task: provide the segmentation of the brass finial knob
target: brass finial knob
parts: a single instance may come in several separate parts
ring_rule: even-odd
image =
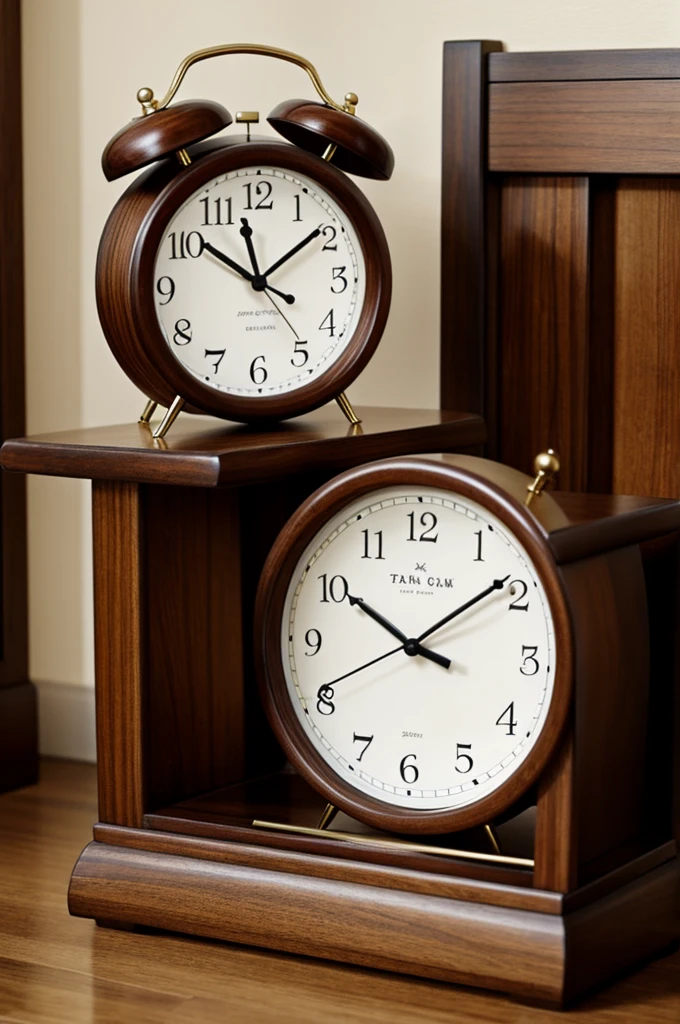
[[[157,101],[154,98],[153,90],[147,87],[143,87],[138,90],[136,97],[139,103],[141,104],[144,116],[145,115],[152,113],[157,109],[158,105]]]
[[[527,487],[528,495],[525,503],[529,505],[534,497],[539,496],[547,484],[553,479],[560,469],[560,460],[558,454],[550,448],[545,451],[538,454],[534,460],[534,471],[536,475],[534,480]]]
[[[346,111],[351,114],[355,114],[356,107],[359,101],[357,94],[352,92],[345,93],[345,99],[344,106]]]

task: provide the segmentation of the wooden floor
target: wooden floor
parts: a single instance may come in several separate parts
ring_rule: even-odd
[[[72,865],[89,838],[96,813],[94,768],[80,764],[46,761],[40,785],[0,797],[0,1023],[73,1024],[94,1021],[104,1024],[186,1024],[287,1022],[323,1024],[449,1022],[521,1024],[565,1020],[565,1016],[481,992],[235,946],[168,935],[126,933],[97,928],[92,922],[68,917],[66,893]],[[578,1006],[569,1014],[581,1024],[592,1022],[680,1023],[680,952],[648,966]]]

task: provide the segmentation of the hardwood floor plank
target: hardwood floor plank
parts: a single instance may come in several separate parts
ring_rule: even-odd
[[[567,1019],[561,1014],[486,993],[402,976],[175,935],[121,932],[94,926],[91,921],[69,918],[65,893],[74,861],[89,839],[96,814],[96,782],[93,766],[45,761],[40,785],[0,796],[0,1024],[217,1024],[228,1020],[230,1024],[413,1024],[496,1024],[547,1024]],[[580,1004],[575,1012],[580,1024],[676,1024],[680,1018],[680,953],[656,962]]]

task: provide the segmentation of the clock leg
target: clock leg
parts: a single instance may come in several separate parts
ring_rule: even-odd
[[[144,409],[139,419],[139,423],[149,423],[151,418],[156,410],[158,403],[150,399],[146,404]]]
[[[161,423],[153,433],[154,439],[158,439],[163,438],[176,419],[185,404],[185,400],[179,396],[176,397],[167,411]]]
[[[501,854],[501,850],[497,834],[492,825],[486,824],[484,828],[495,854]]]
[[[321,815],[316,829],[323,830],[328,828],[338,813],[338,808],[331,803],[328,803]]]
[[[341,394],[337,396],[336,401],[343,413],[351,424],[354,426],[360,424],[361,421],[355,412],[349,400],[343,391]]]

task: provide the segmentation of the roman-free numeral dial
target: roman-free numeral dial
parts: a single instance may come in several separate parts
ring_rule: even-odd
[[[165,229],[154,264],[154,293],[156,314],[171,354],[195,379],[220,393],[256,398],[289,393],[323,376],[342,356],[357,329],[366,293],[366,267],[361,244],[350,218],[326,190],[305,175],[271,165],[257,165],[223,173],[202,186],[182,205]]]
[[[281,626],[281,656],[288,699],[310,744],[333,772],[356,790],[394,807],[426,811],[463,808],[495,792],[521,767],[542,733],[553,693],[557,656],[552,612],[539,575],[526,549],[499,518],[478,502],[434,487],[381,488],[350,503],[314,534],[292,573],[284,602]]]

